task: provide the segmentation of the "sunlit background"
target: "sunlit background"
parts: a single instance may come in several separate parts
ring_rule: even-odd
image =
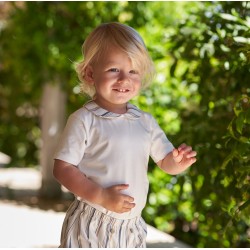
[[[142,35],[156,66],[157,75],[150,87],[133,100],[134,104],[153,115],[176,147],[183,142],[191,145],[198,153],[198,162],[186,172],[177,176],[170,176],[160,171],[151,160],[149,170],[150,189],[147,205],[142,214],[148,224],[165,233],[158,237],[158,241],[168,236],[176,244],[172,246],[213,247],[250,247],[250,184],[250,128],[250,3],[245,1],[183,2],[124,2],[0,2],[0,217],[0,247],[15,246],[58,247],[61,225],[66,210],[72,199],[72,195],[58,185],[52,176],[53,154],[57,142],[69,114],[83,105],[88,98],[80,93],[79,82],[73,67],[81,57],[81,47],[87,34],[95,27],[103,22],[116,21],[132,26]],[[153,231],[148,236],[152,237]]]

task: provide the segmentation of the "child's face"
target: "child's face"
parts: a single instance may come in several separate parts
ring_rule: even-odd
[[[115,108],[122,107],[124,108],[129,100],[134,97],[139,93],[141,86],[141,77],[138,71],[133,67],[130,59],[127,54],[120,49],[113,46],[108,49],[108,50],[95,64],[92,68],[91,66],[93,83],[95,87],[96,91],[96,97],[95,101],[101,106],[111,111]]]

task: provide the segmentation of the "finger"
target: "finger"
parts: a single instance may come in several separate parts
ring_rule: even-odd
[[[187,163],[188,165],[189,166],[190,166],[195,163],[197,159],[195,158],[190,158]]]
[[[192,147],[190,146],[185,146],[187,147],[182,148],[180,152],[181,153],[183,154],[188,153],[192,151]]]
[[[123,208],[126,208],[131,209],[135,207],[135,203],[132,203],[125,201],[123,205]]]
[[[194,164],[197,160],[195,157],[193,158],[191,158],[191,164]]]
[[[186,157],[189,158],[195,157],[197,154],[197,152],[195,151],[190,151],[192,152],[188,153]]]
[[[176,149],[174,149],[172,155],[173,153],[173,158],[175,162],[180,162],[182,160],[183,156],[183,154],[179,154],[181,153]]]
[[[186,147],[188,146],[184,143],[182,143],[178,148],[179,152],[180,151]]]
[[[118,185],[114,185],[115,190],[119,191],[127,189],[129,186],[128,184],[120,184]]]
[[[126,195],[123,195],[124,201],[125,201],[130,203],[134,201],[134,198],[130,196]]]
[[[179,153],[180,152],[176,149],[175,149],[171,152],[173,153],[173,157],[177,157]]]

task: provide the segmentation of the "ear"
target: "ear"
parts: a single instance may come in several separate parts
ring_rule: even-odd
[[[84,77],[87,83],[88,82],[90,84],[94,84],[93,74],[93,70],[92,66],[88,65],[87,66],[85,69],[85,75]]]

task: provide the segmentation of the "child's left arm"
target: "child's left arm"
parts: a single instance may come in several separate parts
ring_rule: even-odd
[[[179,149],[174,149],[173,151],[166,155],[164,159],[158,162],[157,163],[158,166],[165,172],[169,174],[174,175],[178,174],[184,171],[189,167],[196,162],[196,155],[197,155],[196,151],[192,151],[192,147],[185,145],[187,144],[182,144],[177,148]]]

